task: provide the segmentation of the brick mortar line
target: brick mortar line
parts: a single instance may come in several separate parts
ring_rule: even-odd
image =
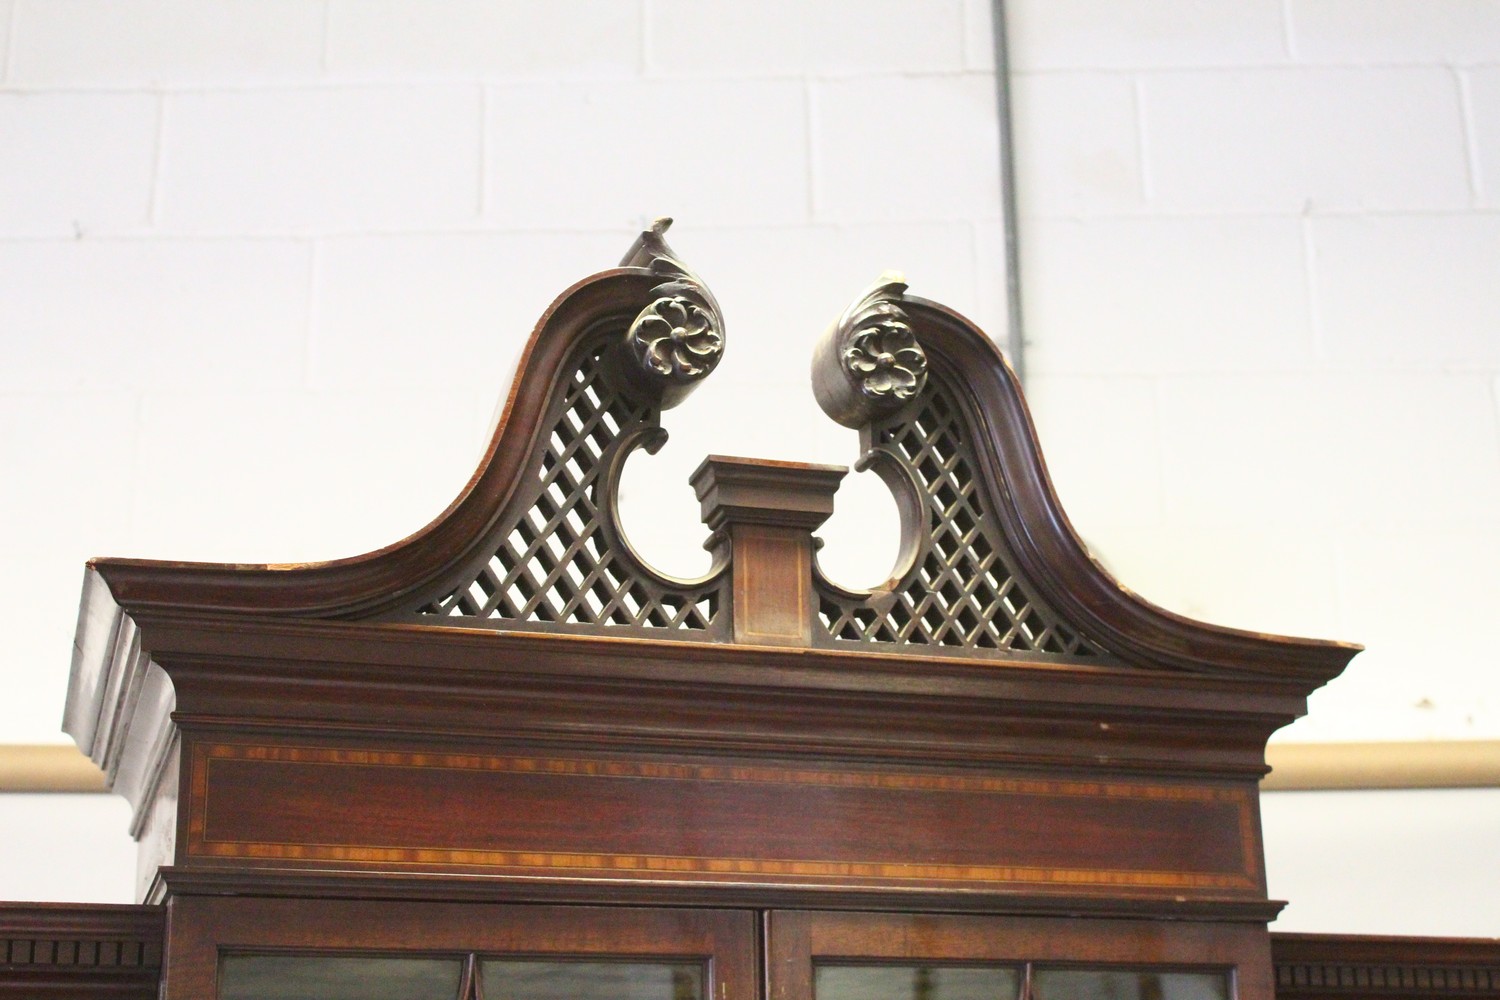
[[[282,93],[351,90],[464,89],[478,84],[490,87],[545,88],[630,85],[672,86],[690,82],[696,84],[733,83],[846,83],[873,80],[957,80],[994,78],[994,71],[969,69],[961,65],[950,68],[832,72],[791,71],[759,74],[679,74],[671,75],[603,74],[595,76],[562,77],[541,73],[534,76],[507,76],[478,72],[456,75],[413,73],[364,78],[327,79],[316,76],[294,79],[153,82],[149,83],[63,82],[28,83],[8,79],[0,88],[0,94],[22,94],[26,95],[153,94],[180,95]]]

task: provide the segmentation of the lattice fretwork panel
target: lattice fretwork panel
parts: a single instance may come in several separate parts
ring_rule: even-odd
[[[882,643],[903,643],[997,650],[1015,650],[1090,657],[1100,652],[1035,598],[1007,562],[1002,537],[989,511],[965,437],[965,423],[939,380],[933,379],[924,393],[925,403],[915,418],[876,427],[875,444],[907,465],[921,487],[927,525],[916,567],[892,590],[857,602],[825,591],[820,600],[820,618],[832,639]]]
[[[601,373],[600,349],[587,353],[573,373],[541,456],[531,461],[530,506],[511,505],[521,513],[505,526],[492,555],[472,579],[418,610],[419,614],[458,618],[584,626],[699,631],[709,630],[718,610],[721,583],[675,590],[634,569],[608,541],[600,486],[606,452],[626,431],[657,422],[655,409],[627,400],[609,385]]]

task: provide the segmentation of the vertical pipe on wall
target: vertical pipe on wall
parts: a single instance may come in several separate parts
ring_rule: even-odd
[[[1012,121],[1009,87],[1010,82],[1005,0],[992,0],[992,16],[999,145],[999,176],[1003,239],[1007,314],[1006,355],[1018,379],[1024,384],[1026,371],[1018,244]]]

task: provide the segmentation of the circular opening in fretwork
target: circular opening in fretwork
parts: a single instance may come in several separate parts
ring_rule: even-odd
[[[677,579],[696,579],[709,571],[711,556],[702,548],[709,531],[701,522],[698,502],[688,479],[703,455],[690,453],[674,436],[656,455],[638,449],[626,461],[620,478],[617,502],[621,531],[635,552],[655,571]]]
[[[818,556],[820,567],[830,580],[843,587],[859,590],[872,588],[886,582],[894,571],[901,544],[899,517],[894,499],[881,479],[873,472],[851,473],[842,482],[836,495],[834,515],[816,533],[825,543]]]

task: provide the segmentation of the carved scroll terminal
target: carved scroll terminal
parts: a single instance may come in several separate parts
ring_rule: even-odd
[[[813,367],[813,390],[819,405],[832,419],[850,428],[860,428],[876,417],[894,412],[919,395],[927,379],[927,358],[899,301],[907,287],[899,272],[886,272],[841,315],[815,348]]]
[[[644,267],[664,279],[652,289],[653,299],[637,315],[609,360],[617,381],[628,390],[665,410],[679,403],[717,366],[724,352],[724,321],[719,306],[704,282],[668,246],[663,236],[673,220],[661,217],[644,232],[622,261],[622,266]]]

